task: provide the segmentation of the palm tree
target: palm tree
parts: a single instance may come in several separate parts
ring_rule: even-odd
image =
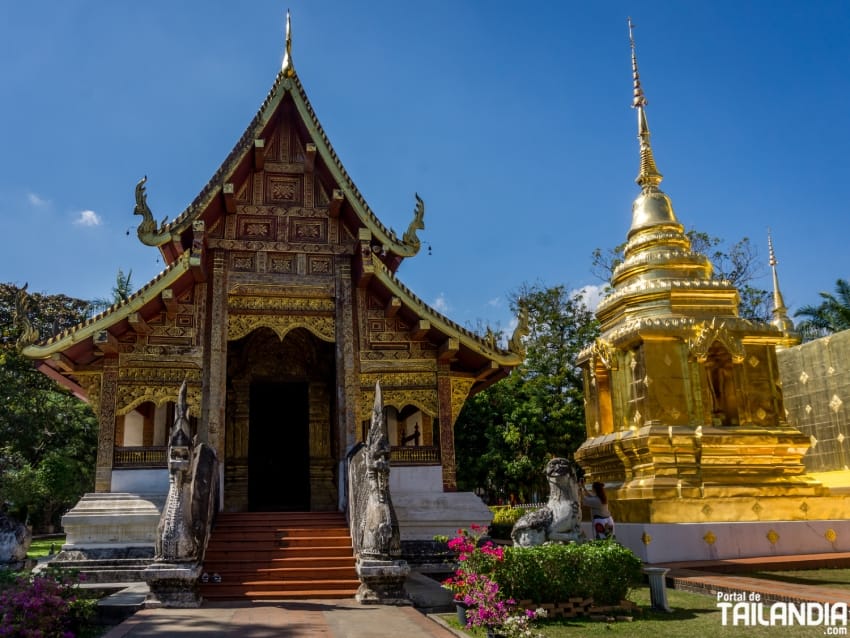
[[[800,308],[794,315],[806,318],[797,325],[798,329],[807,340],[845,330],[850,329],[850,281],[839,278],[836,282],[836,295],[822,291],[819,294],[823,300],[819,305],[807,305]]]

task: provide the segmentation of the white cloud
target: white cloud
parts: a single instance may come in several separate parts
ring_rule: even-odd
[[[608,286],[601,286],[589,284],[579,289],[572,291],[575,294],[581,295],[590,312],[595,312],[600,302],[608,294]]]
[[[443,314],[447,314],[450,308],[446,298],[445,293],[441,292],[433,303],[432,305],[434,309]]]
[[[38,207],[45,207],[49,205],[50,201],[33,192],[29,192],[27,195],[28,202],[33,206]]]
[[[84,210],[79,213],[78,218],[74,220],[74,224],[89,227],[101,225],[102,220],[93,210]]]
[[[497,296],[491,299],[487,302],[487,305],[496,308],[501,307],[502,303],[502,298]]]

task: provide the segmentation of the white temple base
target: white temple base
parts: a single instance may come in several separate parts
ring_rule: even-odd
[[[802,521],[717,522],[713,523],[616,523],[615,533],[617,541],[630,549],[645,562],[650,563],[728,559],[767,556],[776,556],[806,554],[824,554],[850,551],[850,520],[812,520]],[[584,523],[583,527],[589,538],[593,538],[589,523]]]
[[[149,550],[152,557],[164,495],[144,495],[128,493],[88,493],[62,518],[62,525],[66,534],[66,542],[62,548],[63,552],[81,552],[93,558],[105,557],[118,551],[131,548],[137,551]],[[94,556],[102,553],[106,556]]]
[[[486,526],[492,521],[492,513],[480,498],[471,492],[442,492],[442,469],[438,466],[425,466],[423,467],[394,467],[390,474],[390,487],[392,502],[398,519],[401,541],[432,541],[435,535],[453,536],[459,528],[468,528],[473,524]]]

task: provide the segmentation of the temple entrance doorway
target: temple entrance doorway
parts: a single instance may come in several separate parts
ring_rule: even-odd
[[[248,492],[249,510],[254,511],[306,511],[310,510],[308,385],[304,382],[255,382],[250,385],[250,399],[248,460],[249,470]]]
[[[339,451],[337,430],[335,345],[321,339],[305,328],[292,328],[281,338],[275,330],[261,326],[242,338],[228,342],[227,387],[224,474],[224,507],[226,511],[332,511],[338,509],[338,475]]]

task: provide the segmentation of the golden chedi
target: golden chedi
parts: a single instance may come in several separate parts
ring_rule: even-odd
[[[775,347],[794,344],[796,338],[782,302],[777,313],[785,320],[762,324],[738,317],[739,293],[731,283],[712,279],[713,266],[706,256],[692,252],[690,242],[675,214],[670,198],[658,188],[662,178],[653,156],[646,113],[647,102],[640,83],[630,22],[634,95],[640,145],[639,194],[634,202],[623,262],[613,271],[610,294],[600,303],[596,315],[601,324],[601,336],[580,357],[585,386],[587,439],[575,456],[589,474],[588,480],[605,482],[618,528],[618,539],[630,523],[699,523],[757,521],[791,521],[844,518],[844,501],[826,496],[828,491],[806,473],[802,460],[810,445],[809,438],[786,421]],[[702,529],[710,546],[718,533]],[[637,532],[648,546],[651,532]]]

